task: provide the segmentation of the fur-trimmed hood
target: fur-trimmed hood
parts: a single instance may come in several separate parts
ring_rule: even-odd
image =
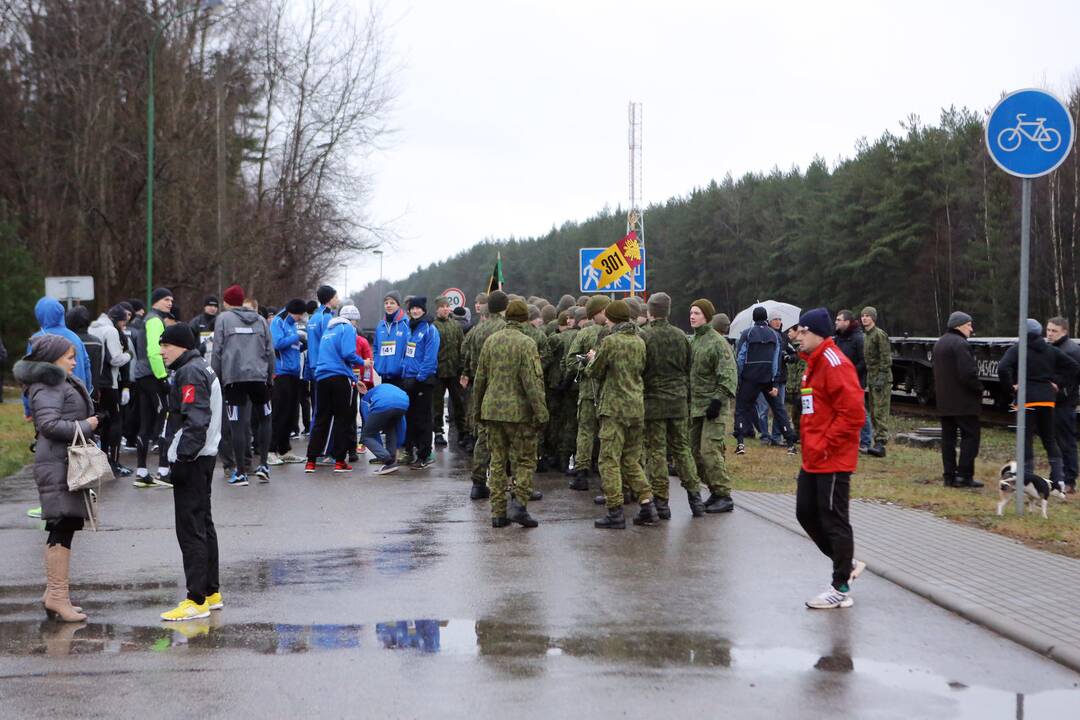
[[[38,361],[23,360],[17,361],[13,369],[14,378],[20,383],[27,386],[37,383],[42,383],[53,386],[62,384],[68,376],[63,369],[55,364]]]

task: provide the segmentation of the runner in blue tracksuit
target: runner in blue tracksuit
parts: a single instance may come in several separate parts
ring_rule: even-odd
[[[43,297],[35,304],[35,316],[41,329],[32,335],[27,344],[26,354],[30,355],[33,338],[48,334],[61,336],[73,343],[76,353],[76,365],[72,374],[80,379],[87,390],[88,394],[93,392],[93,386],[91,365],[89,357],[82,340],[72,331],[67,328],[65,322],[65,310],[59,301],[50,297]],[[25,416],[30,417],[30,411],[28,399],[24,396],[23,401]]]
[[[304,471],[314,473],[317,456],[331,453],[336,461],[335,472],[348,472],[352,469],[345,461],[349,432],[355,437],[356,423],[351,411],[352,387],[355,381],[354,368],[363,366],[363,361],[356,352],[357,338],[355,329],[349,320],[338,317],[330,321],[321,339],[317,364],[315,371],[318,396],[316,415],[307,451],[308,461]]]
[[[317,412],[317,397],[318,397],[316,372],[318,363],[318,356],[322,337],[331,319],[333,319],[334,310],[340,305],[340,301],[334,288],[328,285],[318,287],[317,298],[320,304],[318,308],[308,321],[307,328],[307,361],[304,371],[304,378],[313,384],[310,389],[313,415]]]
[[[270,463],[285,462],[300,462],[300,458],[291,453],[290,435],[297,428],[301,387],[301,356],[306,340],[306,332],[297,328],[297,323],[303,319],[306,309],[305,301],[292,298],[281,312],[274,316],[270,325],[271,336],[276,358],[272,402],[272,433],[270,450],[276,457],[270,457]]]
[[[396,386],[384,383],[369,390],[360,398],[360,410],[363,421],[362,442],[384,466],[376,470],[376,474],[386,474],[397,470],[396,455],[399,443],[406,435],[407,428],[405,418],[409,405],[409,397],[405,392]],[[379,434],[386,434],[386,443],[384,447]]]
[[[412,467],[419,469],[428,466],[432,457],[433,423],[432,393],[434,389],[438,362],[437,358],[440,344],[440,335],[426,315],[426,297],[418,296],[410,299],[407,304],[409,317],[408,334],[402,368],[402,387],[409,395],[410,406],[407,417],[408,431],[405,444],[407,452],[416,452]]]
[[[373,349],[375,370],[383,382],[403,387],[403,368],[409,333],[409,321],[400,306],[401,300],[400,293],[391,289],[384,298],[384,318],[376,328],[375,345]]]

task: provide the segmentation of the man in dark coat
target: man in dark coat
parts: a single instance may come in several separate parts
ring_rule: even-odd
[[[834,342],[855,367],[860,384],[864,392],[864,401],[868,399],[866,395],[867,389],[867,366],[865,360],[865,335],[859,323],[851,310],[843,309],[836,314]],[[870,413],[867,412],[863,428],[860,432],[860,450],[865,452],[872,446],[873,432]],[[868,408],[868,403],[864,402],[864,406]]]
[[[943,479],[946,487],[979,488],[982,484],[974,479],[974,462],[979,450],[980,440],[979,415],[981,411],[983,389],[979,377],[976,363],[968,342],[973,330],[972,316],[957,310],[949,316],[946,333],[936,342],[933,352],[933,372],[935,384],[937,409],[940,415],[942,438]],[[956,431],[960,432],[960,454],[958,463],[956,456]]]
[[[1074,493],[1079,469],[1078,464],[1076,412],[1080,399],[1080,378],[1073,376],[1064,386],[1059,386],[1054,413],[1054,422],[1055,438],[1062,454],[1064,477],[1067,492]],[[1069,321],[1062,317],[1054,317],[1048,320],[1046,332],[1048,341],[1075,361],[1080,362],[1080,345],[1069,336]]]

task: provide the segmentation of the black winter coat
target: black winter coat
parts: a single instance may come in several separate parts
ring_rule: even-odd
[[[864,390],[867,386],[867,371],[864,354],[864,333],[857,325],[853,325],[846,333],[836,333],[833,338],[835,343],[855,367],[859,380],[860,385]]]
[[[981,411],[983,387],[979,379],[977,366],[974,356],[965,336],[957,330],[950,329],[935,344],[933,352],[933,371],[936,395],[936,406],[939,414],[943,416],[964,416],[979,415]]]
[[[1058,405],[1065,404],[1075,408],[1080,402],[1080,378],[1074,377],[1072,382],[1066,385],[1060,386],[1057,398]],[[1080,345],[1067,335],[1057,341],[1054,345],[1075,361],[1080,362]]]
[[[1080,364],[1056,347],[1046,342],[1043,337],[1028,337],[1027,342],[1026,392],[1025,403],[1048,402],[1056,402],[1057,393],[1050,383],[1056,384],[1060,388],[1075,383],[1080,369]],[[999,380],[1009,386],[1018,384],[1018,350],[1016,344],[1008,349],[998,365]]]

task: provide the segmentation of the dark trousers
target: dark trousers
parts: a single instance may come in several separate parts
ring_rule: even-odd
[[[392,463],[396,460],[396,455],[399,439],[397,435],[397,429],[400,418],[406,413],[402,410],[391,410],[369,414],[363,425],[361,440],[374,456],[385,464]],[[385,434],[386,439],[385,446],[379,435]]]
[[[310,434],[312,424],[312,403],[314,392],[314,382],[303,380],[301,384],[298,398],[300,411],[300,419],[302,426],[302,431],[306,434]],[[294,430],[291,427],[290,433]]]
[[[167,398],[158,380],[152,376],[137,379],[138,397],[139,427],[137,445],[137,467],[146,468],[148,452],[154,440],[160,438],[164,423]],[[161,441],[160,448],[159,467],[168,467],[165,443]]]
[[[853,531],[849,521],[850,473],[817,474],[800,471],[797,481],[796,516],[799,523],[822,552],[833,560],[832,586],[838,590],[846,585],[851,574],[854,549]]]
[[[1029,473],[1034,472],[1035,466],[1033,448],[1034,434],[1038,434],[1046,453],[1051,472],[1051,482],[1055,483],[1063,480],[1062,456],[1055,435],[1055,407],[1027,407],[1025,415],[1025,467]]]
[[[941,445],[944,477],[949,478],[974,478],[974,463],[979,450],[981,431],[978,415],[966,415],[964,416],[941,416],[942,441]],[[960,446],[959,463],[956,454],[956,442],[958,430],[960,434]]]
[[[351,379],[344,376],[333,376],[317,381],[314,405],[316,413],[307,451],[308,460],[314,462],[320,455],[331,455],[337,462],[343,462],[346,456],[347,436],[350,428],[355,436],[355,419],[350,418],[351,395],[353,390]]]
[[[299,376],[285,375],[279,375],[275,377],[272,396],[272,434],[269,451],[281,454],[285,454],[291,451],[290,435],[297,426],[299,407],[299,399],[303,384]]]
[[[453,377],[440,377],[434,379],[435,384],[432,392],[433,412],[433,423],[434,431],[438,434],[442,434],[445,420],[445,395],[449,394],[451,415],[449,426],[456,429],[459,434],[466,433],[464,402],[464,390],[460,384],[459,377]]]
[[[130,447],[137,447],[138,443],[137,439],[140,425],[139,414],[139,395],[137,383],[133,382],[121,383],[121,393],[125,385],[129,390],[129,403],[121,406],[122,424],[122,435]]]
[[[432,451],[433,433],[432,401],[431,396],[434,387],[430,381],[423,383],[417,382],[408,393],[410,405],[406,415],[406,449],[415,450],[417,461],[422,461],[428,457]]]
[[[101,443],[101,449],[107,456],[111,466],[115,469],[119,464],[119,454],[121,438],[121,429],[122,421],[119,402],[119,390],[111,388],[102,388],[98,391],[99,397],[98,410],[105,413],[102,421],[97,430]]]
[[[55,520],[48,520],[45,524],[45,529],[48,533],[46,544],[49,546],[60,545],[70,550],[75,532],[83,529],[85,521],[81,518],[66,516]]]
[[[756,410],[756,402],[759,394],[763,396],[773,414],[775,428],[775,423],[779,423],[781,433],[789,445],[796,443],[798,439],[794,432],[782,400],[779,394],[775,397],[770,396],[771,384],[748,381],[740,381],[736,397],[735,434],[737,441],[741,444],[746,435],[753,436],[758,418]]]
[[[359,410],[359,400],[360,396],[358,387],[361,384],[359,380],[352,385],[350,400],[350,413],[349,430],[345,438],[347,454],[356,454],[358,449],[357,421]]]
[[[248,456],[254,436],[254,451],[262,464],[266,464],[270,439],[272,407],[269,397],[269,389],[263,381],[233,383],[225,387],[224,396],[227,423],[229,428],[232,461],[238,473],[246,474],[250,470]]]
[[[174,501],[176,534],[182,555],[187,589],[187,598],[201,605],[207,596],[219,591],[218,544],[211,509],[211,491],[213,471],[216,463],[216,456],[204,456],[190,462],[177,462],[172,466],[171,475]]]
[[[1076,421],[1076,406],[1070,403],[1060,403],[1054,409],[1054,434],[1062,458],[1064,483],[1074,487],[1080,470],[1078,466],[1077,428]]]

